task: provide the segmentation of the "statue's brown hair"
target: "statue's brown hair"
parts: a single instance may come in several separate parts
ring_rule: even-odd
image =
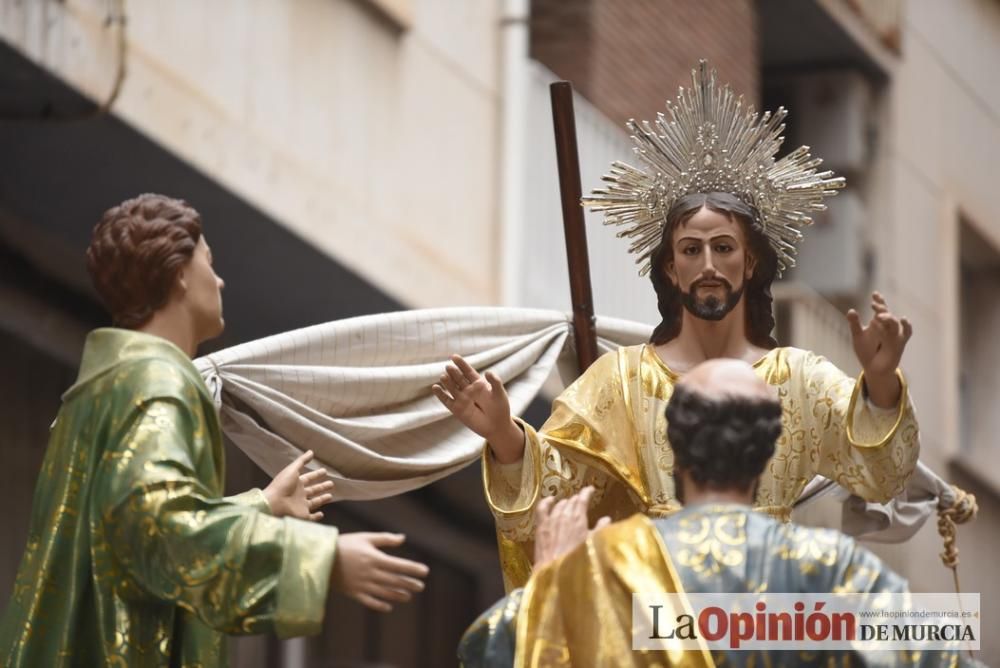
[[[200,214],[184,201],[156,194],[143,194],[107,210],[94,228],[91,242],[87,250],[87,266],[93,284],[117,327],[137,328],[149,321],[153,314],[167,302],[179,271],[191,258],[202,233]]]

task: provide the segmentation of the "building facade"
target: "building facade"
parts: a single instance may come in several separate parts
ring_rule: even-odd
[[[977,495],[980,517],[959,530],[961,587],[982,593],[985,628],[1000,616],[1000,592],[989,561],[1000,547],[996,388],[1000,375],[1000,206],[991,188],[1000,148],[1000,4],[994,0],[432,0],[225,0],[221,2],[129,0],[0,0],[0,398],[1,499],[11,512],[0,530],[0,600],[6,599],[23,546],[33,486],[59,395],[72,381],[84,334],[106,322],[85,277],[82,258],[91,227],[106,207],[140,192],[157,191],[186,198],[202,211],[226,290],[227,332],[216,348],[321,321],[402,308],[494,303],[568,310],[569,304],[547,86],[558,77],[574,82],[583,189],[595,188],[611,160],[631,157],[624,120],[653,118],[702,57],[756,106],[790,108],[786,145],[808,144],[850,183],[806,236],[797,270],[775,287],[779,342],[818,350],[850,372],[857,371],[843,312],[877,288],[915,328],[903,363],[921,422],[922,458],[943,476]],[[330,521],[347,529],[402,530],[410,536],[406,554],[429,561],[433,572],[426,593],[385,618],[343,600],[333,600],[322,636],[286,644],[265,637],[234,640],[234,666],[452,665],[458,635],[501,591],[491,523],[475,467],[403,498],[332,507]],[[618,238],[587,214],[597,312],[652,323],[656,300]],[[940,540],[931,521],[904,546],[875,546],[919,591],[950,591],[953,579],[938,559]],[[229,449],[231,491],[265,482],[243,455]],[[799,517],[804,521],[837,524],[836,508],[826,506]],[[986,637],[980,658],[1000,661],[1000,639]]]

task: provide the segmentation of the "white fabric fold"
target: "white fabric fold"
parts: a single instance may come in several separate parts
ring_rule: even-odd
[[[915,470],[902,493],[893,499],[890,505],[871,503],[852,495],[843,501],[842,526],[844,533],[875,542],[892,543],[904,542],[916,533],[939,507],[948,508],[956,502],[954,488],[919,461]]]
[[[950,507],[956,500],[954,489],[922,462],[918,461],[916,468],[902,492],[887,504],[873,503],[849,493],[833,481],[817,475],[807,484],[795,506],[803,507],[827,495],[832,495],[842,503],[841,530],[853,537],[879,543],[901,543],[910,539],[940,507]]]
[[[307,449],[316,452],[315,465],[326,468],[336,483],[335,500],[384,498],[415,489],[451,474],[478,459],[484,441],[457,421],[431,392],[451,354],[462,354],[479,372],[494,371],[505,383],[514,415],[523,413],[558,363],[564,379],[571,379],[575,367],[571,316],[557,311],[515,308],[475,307],[416,310],[359,317],[312,326],[235,346],[195,360],[219,408],[224,434],[272,477]],[[896,543],[910,537],[936,509],[939,498],[953,500],[952,488],[921,463],[903,494],[888,505],[868,503],[854,496],[844,499],[843,529],[853,535]],[[596,326],[600,353],[648,341],[652,327],[615,318],[597,317]],[[840,490],[832,481],[817,477],[804,489],[800,504]]]
[[[431,392],[451,354],[462,354],[479,372],[493,371],[505,382],[514,414],[523,413],[561,357],[571,358],[572,320],[562,312],[530,309],[476,307],[419,310],[360,317],[308,327],[222,350],[195,361],[218,404],[224,433],[259,466],[272,476],[308,448],[315,452],[317,464],[326,468],[336,483],[336,499],[375,499],[407,492],[454,472],[478,458],[484,441],[456,420]],[[612,318],[596,318],[600,352],[647,341],[651,327]]]

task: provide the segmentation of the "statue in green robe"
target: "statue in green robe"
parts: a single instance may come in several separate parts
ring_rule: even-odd
[[[400,544],[403,537],[386,534],[343,534],[334,528],[279,514],[318,519],[317,506],[329,499],[329,484],[300,471],[309,457],[301,457],[266,489],[223,498],[224,453],[216,407],[190,357],[199,343],[222,332],[221,281],[214,272],[198,214],[182,201],[146,194],[109,210],[95,229],[88,256],[91,277],[119,327],[95,330],[87,338],[78,380],[63,396],[36,487],[27,545],[7,611],[0,622],[0,665],[6,668],[78,666],[164,667],[225,665],[225,635],[272,632],[285,637],[319,632],[331,586],[375,609],[385,610],[422,589],[426,566],[384,554],[377,548]]]
[[[180,658],[182,665],[222,663],[225,644],[221,633],[252,633],[273,630],[282,636],[316,633],[322,621],[336,545],[337,529],[289,518],[274,518],[262,491],[222,499],[224,464],[219,426],[210,397],[191,361],[176,346],[156,336],[120,329],[101,329],[88,336],[78,382],[64,395],[37,485],[27,547],[0,634],[0,663],[6,666],[159,666]]]

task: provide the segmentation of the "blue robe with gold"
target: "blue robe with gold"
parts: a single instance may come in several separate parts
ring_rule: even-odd
[[[802,666],[918,665],[937,666],[960,665],[957,652],[931,652],[784,651],[780,652],[685,650],[632,650],[632,593],[743,593],[762,592],[907,593],[907,581],[884,565],[878,557],[840,532],[785,523],[743,505],[720,505],[692,505],[666,518],[652,520],[640,513],[593,533],[586,543],[534,573],[524,589],[516,589],[480,617],[463,635],[458,654],[465,668],[566,666],[613,667]]]

